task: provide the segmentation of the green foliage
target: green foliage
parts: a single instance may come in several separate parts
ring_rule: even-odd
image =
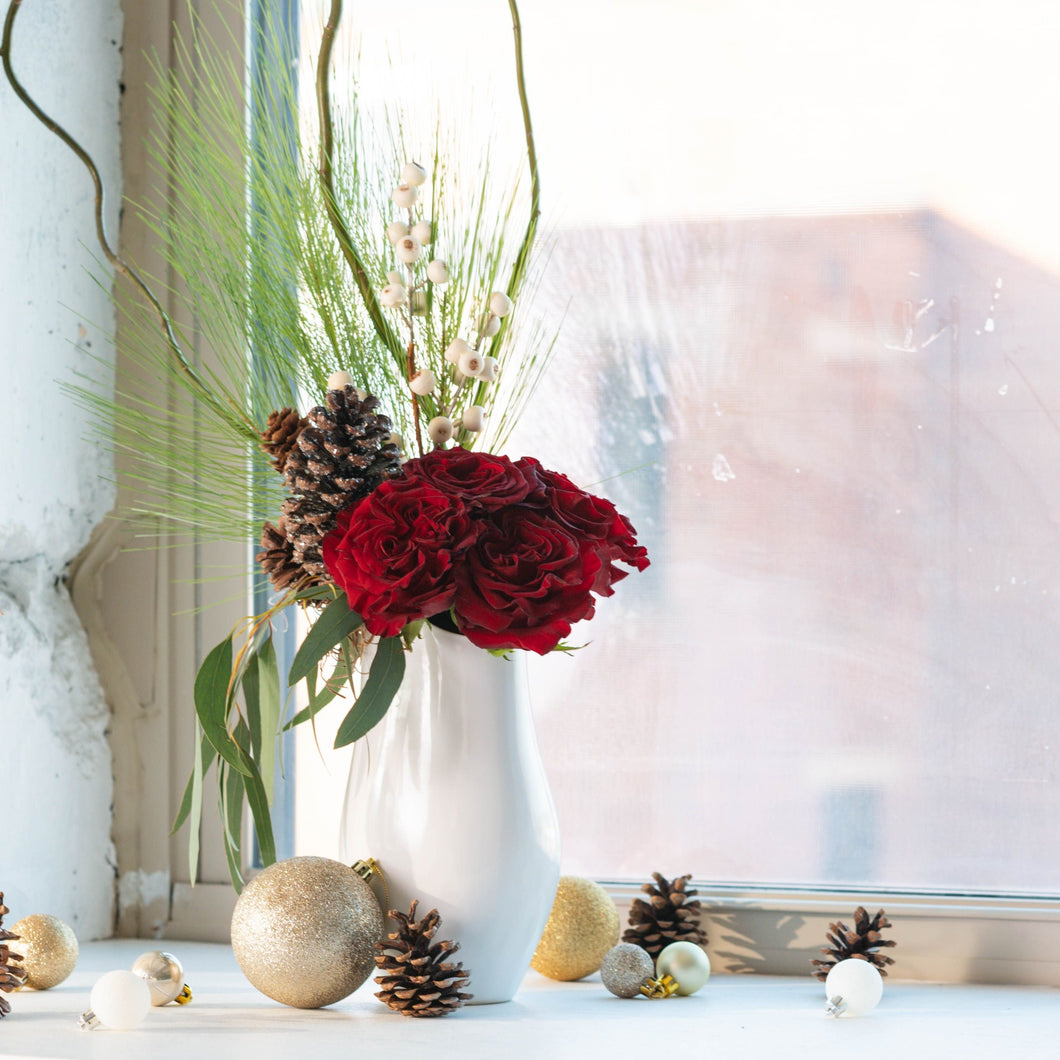
[[[398,636],[379,639],[370,668],[368,678],[359,697],[340,725],[335,741],[335,747],[345,746],[361,738],[382,720],[401,684],[405,669],[404,646],[402,638]]]
[[[131,205],[155,237],[163,267],[152,277],[125,268],[144,299],[119,299],[124,353],[132,365],[122,372],[122,391],[109,398],[89,376],[76,391],[117,451],[130,514],[164,535],[249,540],[278,515],[284,491],[258,442],[269,412],[290,405],[304,411],[323,400],[328,376],[341,368],[377,397],[414,454],[415,422],[478,403],[491,418],[484,436],[459,431],[458,444],[500,449],[546,364],[552,346],[523,303],[480,348],[503,366],[499,383],[469,382],[459,395],[443,351],[456,336],[476,342],[491,291],[504,290],[516,301],[534,285],[528,257],[537,226],[539,189],[520,61],[520,90],[530,163],[530,190],[496,180],[486,151],[470,168],[481,177],[469,183],[454,133],[438,127],[431,151],[407,149],[401,116],[364,114],[354,91],[331,108],[330,36],[325,35],[316,83],[318,118],[314,123],[283,27],[266,19],[254,51],[264,65],[249,81],[231,59],[233,41],[214,41],[193,11],[188,35],[175,39],[173,70],[155,61],[152,103],[160,121],[148,146],[160,195]],[[358,666],[371,639],[341,592],[325,586],[291,594],[264,614],[253,617],[209,653],[194,683],[197,754],[173,830],[189,822],[189,858],[195,875],[205,776],[216,765],[225,851],[234,887],[240,888],[244,800],[249,806],[264,864],[276,859],[270,816],[280,732],[312,720],[348,686],[356,700],[339,727],[336,747],[358,740],[382,720],[400,686],[414,635],[378,639],[360,692]],[[444,289],[426,285],[427,316],[381,307],[376,294],[396,264],[385,226],[399,217],[388,196],[410,153],[428,159],[429,196],[418,217],[434,222],[435,244],[449,265],[450,282]],[[272,641],[272,619],[280,608],[297,603],[314,609],[313,621],[283,683]],[[406,384],[412,362],[433,371],[441,384],[436,394],[413,399]],[[287,718],[285,686],[305,685],[307,706]],[[332,654],[337,659],[321,684],[320,669]]]
[[[536,198],[528,205],[519,181],[499,182],[485,152],[458,172],[453,160],[469,157],[452,131],[437,127],[433,143],[409,148],[428,159],[430,180],[422,214],[435,222],[435,249],[447,259],[452,280],[445,289],[426,285],[429,314],[409,320],[404,309],[381,309],[375,296],[396,264],[385,226],[400,216],[388,196],[406,159],[402,116],[361,113],[354,85],[330,107],[330,77],[325,70],[315,87],[326,94],[333,201],[321,178],[323,133],[281,25],[265,20],[256,49],[264,68],[247,82],[231,58],[231,41],[214,40],[194,12],[187,36],[176,36],[172,72],[155,59],[152,104],[159,118],[148,144],[158,195],[129,205],[154,234],[165,271],[143,278],[169,308],[170,324],[184,358],[176,356],[150,301],[120,298],[124,351],[132,363],[112,400],[89,380],[75,390],[121,455],[121,474],[133,497],[128,514],[150,522],[151,531],[238,540],[257,538],[263,521],[277,517],[283,487],[256,442],[269,412],[289,404],[304,411],[322,400],[329,374],[345,368],[357,385],[375,394],[411,448],[414,435],[406,345],[414,340],[416,367],[430,367],[441,382],[438,393],[419,399],[421,420],[477,402],[490,414],[490,428],[480,437],[461,430],[458,443],[500,449],[547,363],[552,341],[533,319],[527,299],[482,348],[503,366],[498,383],[469,385],[458,403],[443,350],[454,337],[475,338],[491,291],[529,292],[535,283],[527,255],[536,225]],[[359,284],[351,260],[364,269]]]

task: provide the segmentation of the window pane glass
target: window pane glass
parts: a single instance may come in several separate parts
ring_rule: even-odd
[[[655,868],[718,880],[1060,893],[1056,778],[1060,516],[1060,279],[1060,161],[1052,132],[1060,99],[1060,11],[1051,3],[851,2],[522,1],[521,6],[547,213],[560,224],[543,295],[566,314],[553,368],[512,447],[611,497],[632,518],[654,559],[649,572],[627,579],[576,634],[586,650],[534,663],[538,731],[562,821],[565,872],[640,878]],[[517,160],[520,131],[502,3],[408,4],[400,35],[413,102],[463,115],[462,85],[490,82]],[[470,19],[492,20],[480,67],[467,64]],[[373,14],[363,54],[382,48],[383,18]]]

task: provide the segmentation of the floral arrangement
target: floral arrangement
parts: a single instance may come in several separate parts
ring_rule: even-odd
[[[593,617],[596,599],[649,560],[630,523],[609,501],[586,492],[529,456],[513,460],[499,452],[548,359],[541,326],[519,322],[516,306],[527,284],[539,212],[539,180],[522,67],[519,9],[510,1],[530,178],[528,219],[513,255],[509,227],[520,197],[517,187],[503,201],[494,230],[482,222],[491,211],[488,181],[463,212],[445,158],[405,163],[387,201],[360,123],[332,116],[330,57],[343,3],[332,0],[315,69],[319,127],[307,150],[276,113],[297,114],[297,85],[283,28],[268,24],[258,50],[276,60],[265,85],[239,86],[193,15],[191,40],[177,40],[176,55],[204,81],[194,93],[159,69],[156,102],[170,120],[153,148],[163,182],[186,189],[175,211],[166,203],[138,207],[157,233],[168,266],[187,286],[187,307],[215,356],[205,367],[187,353],[187,340],[144,276],[111,247],[103,234],[101,183],[91,158],[31,100],[11,66],[12,29],[20,0],[12,0],[0,45],[7,77],[24,103],[80,156],[95,179],[97,228],[106,258],[143,296],[122,324],[147,383],[112,401],[90,386],[80,394],[131,461],[125,479],[136,487],[134,511],[176,529],[262,542],[256,560],[275,591],[265,610],[244,620],[206,656],[194,684],[199,751],[174,828],[190,819],[189,857],[194,871],[205,772],[215,761],[232,882],[242,886],[239,851],[244,799],[249,804],[263,862],[276,859],[269,809],[278,734],[315,717],[348,684],[356,699],[339,727],[336,747],[361,739],[387,713],[425,620],[443,626],[490,652],[565,650],[574,623]],[[303,608],[310,626],[285,676],[288,688],[304,683],[304,707],[289,716],[272,635],[278,615],[292,604]],[[231,224],[245,213],[245,189],[231,179],[232,143],[240,146],[257,230]],[[172,414],[160,412],[159,378],[187,397]],[[457,248],[455,260],[436,255],[441,244]]]
[[[450,610],[457,629],[477,646],[492,650],[528,649],[543,654],[555,649],[571,631],[571,623],[594,616],[594,593],[607,596],[626,572],[614,564],[619,560],[641,570],[648,565],[646,550],[636,544],[632,527],[610,502],[582,491],[560,473],[546,470],[532,457],[513,461],[504,456],[440,448],[406,464],[400,477],[383,483],[374,492],[340,514],[337,528],[323,542],[324,561],[333,579],[374,636],[396,636],[410,623]]]

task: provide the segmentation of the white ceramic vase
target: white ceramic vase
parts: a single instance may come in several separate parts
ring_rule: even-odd
[[[436,907],[442,917],[439,937],[460,942],[456,959],[472,974],[468,989],[477,1004],[510,1001],[525,974],[551,910],[559,877],[559,829],[533,726],[523,653],[515,651],[510,659],[497,658],[458,635],[427,625],[406,659],[406,677],[385,718],[355,747],[342,822],[342,854],[347,863],[370,856],[378,861],[385,875],[391,907],[407,912],[412,899],[419,899],[417,918]]]

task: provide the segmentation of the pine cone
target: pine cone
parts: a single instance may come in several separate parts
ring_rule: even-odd
[[[269,414],[266,427],[262,432],[261,448],[270,455],[272,465],[276,471],[283,473],[288,455],[296,443],[299,434],[308,421],[300,416],[295,410],[286,407]]]
[[[266,522],[263,527],[261,542],[262,550],[256,554],[255,559],[278,591],[284,591],[308,573],[299,562],[295,559],[293,547],[287,536],[288,530],[285,517],[281,517],[276,525]]]
[[[287,537],[292,546],[292,559],[307,572],[318,577],[327,576],[320,549],[321,540],[334,528],[338,512],[369,493],[381,483],[400,474],[399,449],[387,440],[391,430],[390,419],[374,412],[379,400],[370,394],[360,399],[354,386],[327,392],[325,406],[318,406],[310,411],[293,447],[287,455],[284,470],[287,485],[292,495],[283,505]]]
[[[20,962],[24,959],[22,955],[12,951],[7,943],[21,937],[1,927],[3,918],[10,910],[3,903],[3,893],[0,891],[0,1018],[6,1016],[11,1010],[10,1004],[2,994],[11,992],[21,987],[26,982],[26,972],[20,965],[12,962]]]
[[[622,941],[642,946],[655,959],[666,946],[675,941],[687,941],[701,945],[706,945],[707,937],[700,927],[701,905],[698,900],[688,901],[698,891],[685,887],[692,876],[688,873],[669,882],[658,872],[653,872],[657,887],[646,882],[640,889],[651,897],[649,902],[639,898],[633,900],[628,918],[629,927],[623,932]]]
[[[376,964],[385,974],[375,977],[375,982],[383,988],[375,996],[404,1016],[427,1017],[446,1015],[474,996],[460,991],[468,983],[470,972],[464,971],[461,964],[446,961],[459,949],[459,945],[450,941],[431,942],[440,925],[440,917],[436,909],[432,909],[420,922],[414,921],[418,902],[413,900],[407,915],[395,910],[389,912],[388,916],[399,924],[398,931],[388,935],[389,942],[377,942]]]
[[[841,961],[852,958],[867,960],[876,967],[882,976],[887,976],[886,965],[894,964],[894,958],[877,952],[881,947],[895,947],[896,941],[881,939],[880,930],[892,926],[882,909],[870,919],[864,907],[858,907],[854,914],[854,931],[850,931],[842,921],[829,924],[828,946],[820,949],[830,960],[813,959],[812,964],[818,969],[812,974],[823,982],[832,968]]]

